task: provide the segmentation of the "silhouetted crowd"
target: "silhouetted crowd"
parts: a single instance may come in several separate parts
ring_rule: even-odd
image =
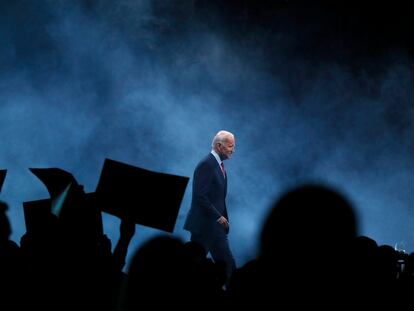
[[[1,310],[75,310],[79,309],[125,311],[162,307],[187,309],[255,306],[259,309],[272,306],[287,309],[294,309],[302,306],[335,308],[388,303],[407,303],[414,286],[414,255],[399,252],[389,245],[379,245],[370,237],[358,235],[356,219],[353,208],[342,194],[327,186],[308,184],[292,189],[281,196],[273,205],[261,230],[258,256],[237,269],[227,281],[224,263],[214,262],[206,256],[202,246],[194,242],[184,242],[173,235],[161,235],[149,240],[135,252],[127,273],[123,272],[128,245],[135,232],[135,224],[125,220],[121,220],[119,240],[113,249],[109,239],[99,227],[94,211],[78,213],[77,209],[84,203],[85,195],[81,188],[75,188],[65,204],[66,208],[57,216],[51,212],[43,214],[42,226],[30,228],[21,238],[20,245],[10,240],[11,228],[6,213],[8,204],[0,203],[0,258]]]

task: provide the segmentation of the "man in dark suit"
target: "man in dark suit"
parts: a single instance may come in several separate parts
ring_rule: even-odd
[[[191,232],[191,240],[199,243],[204,246],[207,255],[209,251],[212,257],[215,262],[220,261],[226,263],[226,274],[228,279],[236,267],[234,258],[230,249],[228,240],[229,224],[229,220],[225,201],[227,190],[227,174],[224,168],[223,161],[230,158],[234,152],[235,144],[235,139],[233,134],[227,131],[219,131],[212,140],[212,151],[204,158],[199,162],[195,169],[193,179],[193,186],[191,207],[188,214],[183,228]]]

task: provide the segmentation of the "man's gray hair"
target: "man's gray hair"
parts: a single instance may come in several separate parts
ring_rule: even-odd
[[[217,143],[221,143],[227,141],[228,138],[230,137],[234,138],[234,135],[230,132],[223,130],[221,130],[215,135],[212,141],[212,148],[214,148]]]

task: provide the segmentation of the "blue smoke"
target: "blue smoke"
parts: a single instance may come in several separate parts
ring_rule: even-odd
[[[403,51],[396,50],[366,62],[355,71],[347,64],[335,59],[311,60],[309,51],[298,49],[300,39],[285,30],[292,26],[282,15],[280,31],[271,32],[261,27],[236,34],[219,16],[201,17],[185,0],[165,4],[149,1],[112,1],[90,2],[41,1],[35,4],[29,1],[19,1],[5,5],[0,23],[0,99],[0,132],[2,136],[0,167],[9,170],[0,198],[10,204],[9,215],[13,229],[12,239],[18,242],[25,231],[22,202],[48,197],[46,189],[29,171],[28,167],[58,167],[72,172],[88,193],[95,190],[104,159],[109,158],[157,171],[191,177],[198,160],[210,151],[212,138],[218,130],[227,129],[236,135],[236,154],[226,165],[229,180],[228,199],[231,228],[230,241],[239,266],[254,257],[257,250],[257,237],[272,202],[287,188],[311,180],[329,182],[348,195],[358,213],[360,234],[369,235],[381,244],[393,244],[403,240],[408,251],[414,250],[414,239],[411,228],[414,218],[411,205],[414,181],[412,153],[413,109],[410,101],[413,96],[413,62]],[[190,236],[181,228],[190,204],[191,180],[183,201],[174,234],[187,240]],[[148,238],[162,232],[139,226],[128,256]],[[118,235],[119,219],[104,214],[105,231],[115,245]]]

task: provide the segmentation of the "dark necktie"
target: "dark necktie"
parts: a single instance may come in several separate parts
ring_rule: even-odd
[[[225,178],[226,176],[226,172],[224,167],[224,163],[222,161],[220,165],[221,167],[222,172],[224,176]]]

